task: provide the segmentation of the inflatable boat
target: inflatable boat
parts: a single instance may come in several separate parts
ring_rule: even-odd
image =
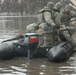
[[[27,34],[23,35],[24,36],[18,39],[13,39],[5,40],[1,43],[0,44],[0,59],[4,60],[11,59],[17,57],[27,57],[28,59],[32,58],[36,58],[41,57],[39,58],[43,57],[47,57],[50,61],[59,62],[63,61],[69,58],[71,54],[72,54],[74,49],[72,45],[70,43],[66,42],[59,43],[59,44],[51,48],[52,47],[38,47],[39,39],[39,35],[36,33],[25,33]]]

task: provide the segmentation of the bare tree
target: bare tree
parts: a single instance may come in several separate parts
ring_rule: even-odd
[[[6,12],[10,13],[11,12],[16,13],[20,13],[22,16],[24,11],[27,15],[28,13],[31,14],[37,14],[37,11],[41,9],[50,1],[51,1],[55,3],[61,1],[62,1],[63,6],[64,6],[70,2],[70,0],[5,0],[0,0],[0,3],[1,12]],[[2,1],[4,2],[1,3],[1,1]],[[72,1],[73,0],[71,0],[71,1]]]

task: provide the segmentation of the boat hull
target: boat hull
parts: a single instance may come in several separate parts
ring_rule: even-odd
[[[48,59],[51,61],[57,62],[61,62],[68,59],[70,56],[71,55],[73,55],[71,54],[75,51],[73,51],[74,49],[72,45],[66,42],[62,42],[64,43],[61,43],[56,46],[55,46],[49,50],[48,55]]]
[[[8,41],[10,42],[4,42],[0,44],[0,59],[4,60],[11,59],[17,57],[28,57],[28,50],[30,50],[30,53],[29,58],[37,58],[46,57],[47,56],[47,52],[48,52],[46,49],[46,47],[42,48],[44,47],[35,47],[33,46],[37,44],[35,43],[31,45],[30,43],[30,45],[19,43],[21,42],[15,42],[15,43],[12,41]]]
[[[40,58],[45,57],[43,58],[47,57],[48,57],[48,58],[50,61],[59,62],[63,61],[69,58],[71,54],[72,54],[74,49],[72,45],[66,42],[63,42],[59,44],[58,45],[53,47],[54,48],[46,47],[37,47],[36,43],[37,44],[39,43],[37,42],[29,44],[27,44],[21,43],[17,40],[13,41],[10,41],[4,42],[0,44],[0,59],[4,60],[11,59],[17,57],[28,57],[28,49],[30,51],[29,56],[29,58]]]

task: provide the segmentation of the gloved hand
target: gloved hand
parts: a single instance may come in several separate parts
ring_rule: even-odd
[[[38,24],[36,27],[35,25],[35,29],[38,30],[39,28]]]
[[[61,25],[60,28],[61,30],[65,30],[66,28],[66,26],[65,25]]]
[[[24,35],[23,34],[19,34],[14,38],[24,38]]]
[[[58,25],[54,25],[53,28],[55,28],[59,29],[61,27]]]

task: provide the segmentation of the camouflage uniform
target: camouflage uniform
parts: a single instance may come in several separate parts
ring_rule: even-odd
[[[71,45],[72,43],[73,48],[74,46],[75,48],[76,44],[73,38],[72,39],[72,34],[74,34],[76,30],[75,29],[74,27],[65,27],[65,24],[63,29],[63,27],[59,29],[59,35],[62,41],[68,41]]]
[[[59,34],[62,41],[67,41],[70,43],[75,47],[76,44],[75,44],[75,41],[73,40],[72,35],[73,33],[75,33],[75,31],[76,29],[74,27],[67,27],[67,25],[69,25],[70,22],[70,20],[72,17],[75,17],[75,13],[70,11],[70,6],[68,5],[65,6],[65,10],[67,10],[61,14],[61,20],[60,21],[61,21],[61,24],[63,24],[63,25],[61,25],[61,27],[59,32]],[[68,11],[66,12],[66,11]]]
[[[31,23],[33,24],[29,24],[26,28],[26,33],[35,33],[38,28],[38,25],[35,23]]]
[[[42,29],[43,30],[42,37],[41,37],[43,40],[43,46],[52,46],[53,44],[52,30],[52,27],[56,25],[55,24],[52,19],[52,11],[54,4],[52,2],[48,2],[46,6],[42,9],[40,11],[40,19],[39,17],[40,22],[39,29]]]
[[[53,14],[52,18],[54,22],[56,25],[56,26],[53,31],[54,35],[53,33],[54,45],[55,45],[60,42],[61,42],[61,41],[57,33],[57,31],[60,27],[61,23],[60,19],[61,21],[61,11],[62,7],[61,3],[57,2],[59,3],[56,3],[53,9],[53,13],[52,16]]]
[[[63,13],[62,11],[61,23],[67,26],[71,25],[70,24],[70,20],[73,18],[76,18],[76,13],[74,11],[70,11],[71,10],[71,6],[70,5],[66,5],[64,11]],[[65,11],[67,10],[65,9],[69,9],[69,11]]]
[[[61,25],[61,20],[60,22],[61,18],[61,13],[62,5],[60,3],[56,3],[53,9],[53,13],[54,11],[53,15],[53,19],[56,25],[59,26]]]

